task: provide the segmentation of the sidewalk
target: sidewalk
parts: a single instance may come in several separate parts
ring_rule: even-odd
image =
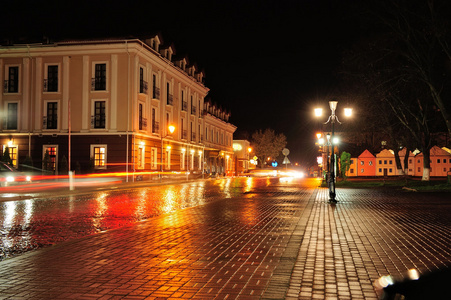
[[[254,188],[237,198],[222,199],[209,204],[179,211],[147,220],[130,227],[113,230],[40,250],[0,262],[0,299],[239,299],[378,299],[372,283],[382,275],[402,276],[409,268],[416,268],[422,273],[436,269],[451,262],[450,220],[451,202],[439,194],[408,193],[375,189],[337,189],[337,205],[329,205],[327,189],[287,184]]]

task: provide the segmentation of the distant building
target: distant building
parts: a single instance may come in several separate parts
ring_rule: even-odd
[[[255,165],[250,164],[251,157],[250,156],[250,142],[246,140],[234,140],[233,143],[233,147],[235,155],[235,160],[236,160],[235,164],[236,168],[235,171],[235,175],[241,175],[248,172],[251,168],[255,168]]]
[[[390,176],[397,175],[397,170],[395,161],[394,152],[391,150],[383,149],[380,153],[376,154],[376,176]]]
[[[49,154],[54,172],[58,174],[59,164],[64,156],[70,161],[72,171],[79,166],[82,171],[94,170],[103,172],[126,171],[130,172],[185,171],[200,173],[206,171],[225,174],[233,170],[233,133],[237,128],[229,122],[230,113],[204,100],[210,90],[204,85],[204,72],[189,62],[186,57],[176,58],[173,45],[163,46],[161,36],[157,34],[144,39],[121,39],[69,41],[46,44],[0,46],[0,80],[3,84],[0,94],[0,106],[2,110],[0,126],[0,143],[4,149],[8,147],[16,167],[24,161],[26,156],[31,156],[35,166],[40,168],[45,152]],[[173,125],[176,129],[171,135],[168,125]],[[71,146],[69,153],[69,139]]]
[[[393,151],[385,149],[374,156],[367,150],[361,153],[358,158],[351,158],[351,165],[350,169],[347,173],[347,176],[351,177],[360,176],[393,176],[398,175]],[[444,147],[442,148],[435,146],[430,149],[430,177],[444,177],[451,174],[451,149]],[[424,156],[420,151],[416,156],[413,152],[409,152],[407,171],[404,167],[404,157],[407,149],[401,149],[399,153],[402,167],[405,171],[406,175],[422,177],[423,175],[423,164]]]
[[[433,146],[430,151],[430,176],[432,177],[443,176],[447,176],[448,173],[451,174],[451,150],[445,147],[441,148],[437,146]],[[415,156],[415,173],[414,171],[415,176],[423,176],[423,162],[424,158],[423,153],[420,153]]]

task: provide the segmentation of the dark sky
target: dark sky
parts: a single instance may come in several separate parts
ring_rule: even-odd
[[[358,16],[358,0],[259,0],[159,1],[127,1],[120,2],[91,0],[68,1],[10,1],[3,5],[1,21],[2,36],[33,36],[39,38],[45,35],[51,38],[139,35],[149,32],[161,32],[164,43],[173,43],[178,55],[187,54],[191,62],[195,62],[206,71],[206,84],[210,89],[211,100],[230,110],[232,115],[232,123],[238,127],[237,136],[250,135],[256,130],[270,128],[288,137],[288,147],[291,151],[290,160],[308,164],[315,152],[313,131],[319,122],[312,120],[312,108],[320,102],[326,105],[331,98],[338,82],[336,76],[341,57],[341,52],[361,35],[362,31]]]

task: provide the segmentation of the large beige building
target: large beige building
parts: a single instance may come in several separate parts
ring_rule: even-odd
[[[187,58],[176,59],[174,46],[163,47],[161,36],[154,35],[144,39],[130,39],[77,41],[5,46],[0,47],[0,81],[4,83],[0,98],[1,117],[0,128],[0,142],[4,151],[7,146],[15,167],[19,166],[27,156],[31,157],[35,167],[41,167],[44,155],[48,152],[56,174],[63,156],[70,162],[70,169],[95,170],[110,172],[169,171],[211,172],[225,174],[233,170],[233,133],[237,128],[229,122],[230,113],[205,100],[209,90],[204,84],[204,73],[188,62]],[[174,126],[175,130],[172,134],[168,128]]]

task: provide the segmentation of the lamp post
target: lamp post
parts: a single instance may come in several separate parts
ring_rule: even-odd
[[[162,180],[163,168],[163,163],[164,165],[163,158],[163,154],[164,156],[163,150],[164,152],[163,145],[163,141],[168,135],[172,135],[172,134],[175,130],[175,126],[171,124],[168,127],[169,134],[164,135],[166,136],[161,135],[161,158],[160,175],[160,181]]]
[[[336,143],[334,135],[335,133],[335,121],[340,124],[341,123],[335,113],[337,107],[338,101],[329,101],[329,105],[331,112],[331,114],[325,124],[332,123],[332,128],[331,137],[330,139],[328,134],[327,145],[327,150],[329,145],[331,145],[331,152],[330,157],[329,172],[330,176],[328,176],[329,197],[330,197],[329,201],[335,203],[337,202],[336,198],[335,183],[335,158],[334,143]],[[322,108],[315,108],[315,116],[320,117],[322,114]],[[348,117],[352,115],[352,108],[345,108],[345,116]]]

